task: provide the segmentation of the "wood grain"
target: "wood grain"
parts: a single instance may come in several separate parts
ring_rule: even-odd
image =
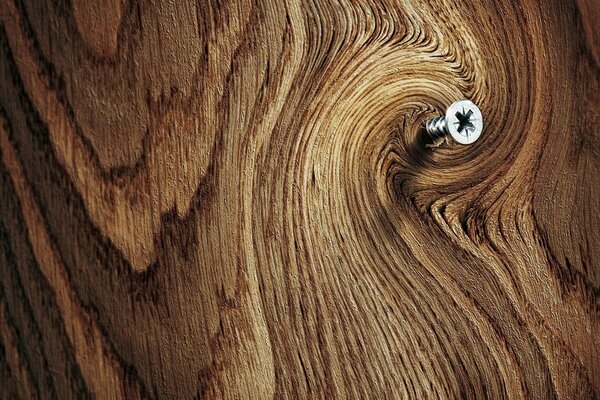
[[[600,37],[600,6],[592,0],[538,2],[527,0],[466,2],[446,1],[250,1],[0,0],[0,392],[3,398],[227,398],[391,398],[589,399],[600,397]],[[422,123],[459,98],[472,98],[483,110],[486,126],[482,138],[472,146],[452,145],[426,149]]]

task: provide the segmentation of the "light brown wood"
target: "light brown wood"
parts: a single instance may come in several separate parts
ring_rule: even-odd
[[[136,0],[66,1],[0,0],[0,392],[3,398],[373,398],[591,399],[600,396],[600,113],[600,8],[595,1],[381,1],[140,1]],[[472,98],[484,112],[485,131],[475,145],[428,148],[422,124],[459,98]]]

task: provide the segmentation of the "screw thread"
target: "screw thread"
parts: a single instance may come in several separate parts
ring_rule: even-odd
[[[426,122],[426,130],[432,139],[436,139],[444,136],[448,134],[446,123],[446,118],[443,116],[431,119]]]

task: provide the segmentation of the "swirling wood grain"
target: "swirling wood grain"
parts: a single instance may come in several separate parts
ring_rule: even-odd
[[[69,1],[0,0],[0,390],[5,398],[475,398],[588,399],[600,396],[600,34],[600,7],[593,1],[379,1],[144,1],[135,0]],[[458,98],[472,98],[482,109],[487,127],[475,145],[426,149],[422,123]]]

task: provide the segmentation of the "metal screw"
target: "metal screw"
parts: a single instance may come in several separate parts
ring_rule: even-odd
[[[445,116],[443,116],[431,119],[426,122],[426,130],[432,139],[437,139],[445,136],[449,134],[455,141],[461,144],[470,144],[476,141],[481,135],[483,128],[483,118],[480,110],[471,100],[460,100],[453,103],[447,110]]]

